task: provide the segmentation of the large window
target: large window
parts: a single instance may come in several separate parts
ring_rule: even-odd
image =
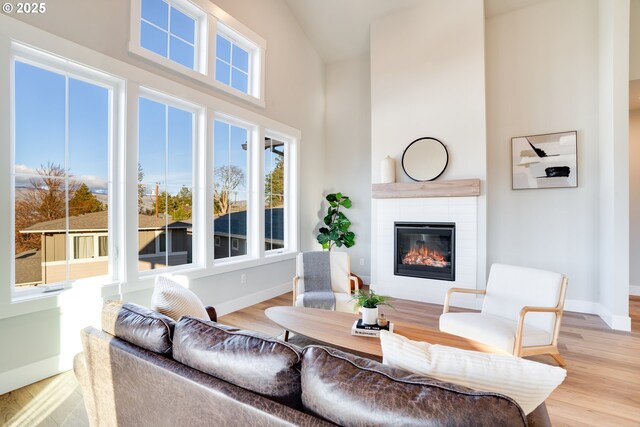
[[[22,42],[12,40],[0,26],[0,43],[10,44],[9,56],[0,55],[0,62],[10,73],[8,84],[0,85],[0,101],[11,114],[0,115],[0,158],[8,162],[7,174],[0,174],[0,193],[8,207],[7,221],[0,221],[0,234],[13,234],[8,257],[0,258],[0,274],[11,287],[11,310],[25,312],[35,305],[26,301],[44,296],[44,292],[102,286],[104,294],[115,294],[122,283],[128,291],[144,289],[153,283],[152,276],[170,271],[190,277],[203,277],[293,258],[297,249],[297,166],[299,133],[295,129],[207,93],[69,42],[30,34],[28,25],[16,21],[16,27],[25,27]],[[31,47],[40,43],[50,53]],[[53,297],[45,305],[56,306]]]
[[[110,259],[105,245],[99,254],[93,236],[78,236],[77,233],[87,230],[99,230],[105,238],[111,233],[109,222],[110,164],[111,89],[106,83],[79,76],[28,60],[16,57],[14,61],[14,161],[13,174],[15,202],[14,207],[14,280],[17,289],[55,283],[67,283],[76,279],[108,275]],[[73,260],[86,259],[93,261],[80,266]]]
[[[139,101],[138,190],[138,236],[139,270],[143,271],[181,265],[190,264],[193,258],[192,250],[193,190],[194,113],[159,101],[141,97]]]
[[[248,209],[249,197],[248,186],[249,172],[248,167],[249,131],[245,128],[222,121],[216,120],[214,124],[214,228],[215,247],[214,258],[218,259],[246,255],[248,251],[249,235],[249,222]]]
[[[282,250],[285,246],[287,230],[285,226],[287,217],[287,202],[285,194],[287,170],[286,171],[287,150],[287,143],[268,137],[265,140],[264,168],[265,174],[265,251],[272,251]]]

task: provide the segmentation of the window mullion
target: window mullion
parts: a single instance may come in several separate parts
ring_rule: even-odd
[[[164,215],[165,227],[164,231],[165,249],[165,264],[168,268],[169,264],[168,236],[169,232],[168,230],[169,206],[168,194],[169,190],[168,188],[169,154],[169,106],[165,104],[165,158],[164,187],[165,209]]]
[[[253,252],[257,258],[264,258],[265,254],[265,196],[264,192],[265,186],[264,153],[265,149],[265,135],[264,128],[259,126],[254,133],[254,143],[251,151],[252,163],[250,168],[252,192],[252,203],[254,207],[252,211],[253,224],[252,229],[253,233]]]
[[[64,170],[65,192],[65,244],[68,250],[72,250],[73,245],[70,243],[69,228],[69,76],[65,73],[65,151]],[[70,275],[69,260],[72,259],[72,252],[68,252],[66,259],[66,264],[65,269],[66,281],[65,286],[70,286]]]
[[[125,262],[124,275],[121,281],[125,283],[135,282],[138,270],[138,248],[139,244],[138,227],[138,167],[139,155],[138,151],[139,127],[138,119],[139,113],[139,86],[129,81],[126,88],[126,109],[127,113],[126,128],[126,140],[131,142],[124,146],[124,159],[126,163],[126,170],[124,174],[124,200],[127,210],[121,209],[119,216],[124,222],[122,229],[123,253],[121,257]]]
[[[205,114],[204,121],[206,128],[206,140],[200,143],[204,143],[205,161],[203,169],[204,176],[203,180],[204,186],[201,190],[204,194],[199,197],[198,201],[204,201],[204,209],[200,206],[194,206],[196,211],[202,211],[205,215],[204,221],[199,223],[204,224],[204,229],[199,232],[200,236],[204,235],[204,259],[201,258],[207,268],[213,267],[214,263],[215,244],[214,221],[214,210],[213,206],[214,202],[214,197],[213,193],[214,185],[214,172],[215,168],[214,163],[214,155],[215,151],[214,146],[216,142],[214,139],[215,117],[214,110],[208,109]]]

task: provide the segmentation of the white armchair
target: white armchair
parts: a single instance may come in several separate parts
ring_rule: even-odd
[[[344,252],[330,251],[330,258],[331,282],[331,287],[336,299],[335,311],[349,312],[353,313],[355,309],[355,302],[352,298],[351,283],[354,283],[354,288],[358,289],[357,279],[350,275],[350,262],[349,255]],[[303,253],[299,253],[296,259],[296,275],[293,279],[293,305],[297,307],[304,307],[303,295],[305,290],[304,283],[304,270]]]
[[[557,344],[568,279],[561,274],[536,269],[500,264],[493,264],[491,269],[485,292],[481,290],[450,288],[445,299],[443,314],[440,317],[440,331],[481,342],[519,357],[540,354],[549,354],[562,366],[566,365],[559,353]],[[481,294],[485,295],[481,313],[469,312],[449,313],[450,297],[455,292]]]

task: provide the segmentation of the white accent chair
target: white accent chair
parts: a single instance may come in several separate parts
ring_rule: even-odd
[[[336,299],[335,311],[354,313],[356,301],[352,299],[351,284],[353,281],[356,291],[358,288],[358,283],[356,278],[350,275],[350,261],[349,256],[346,252],[330,251],[331,287]],[[293,279],[293,305],[296,307],[304,307],[304,302],[303,298],[304,290],[304,270],[303,253],[298,253],[296,260],[296,275]]]
[[[566,365],[559,353],[557,344],[568,279],[561,274],[542,270],[502,264],[492,264],[486,290],[451,288],[446,295],[443,312],[439,319],[440,331],[481,342],[519,357],[541,354],[549,354],[562,366]],[[449,312],[451,294],[456,292],[460,293],[483,294],[484,298],[481,312]]]

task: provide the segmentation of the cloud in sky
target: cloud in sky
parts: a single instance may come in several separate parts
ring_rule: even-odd
[[[31,180],[39,175],[36,169],[18,163],[15,167],[15,183],[16,187],[31,187]],[[91,175],[81,175],[79,176],[73,176],[73,180],[87,185],[92,192],[101,193],[106,193],[108,189],[108,182],[104,178]]]

